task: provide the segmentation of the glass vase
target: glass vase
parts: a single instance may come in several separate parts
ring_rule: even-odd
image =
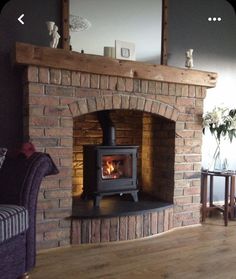
[[[220,144],[220,140],[216,138],[216,148],[213,157],[212,162],[210,168],[210,170],[215,171],[223,171],[227,170],[228,165],[227,160],[223,155],[222,152]]]

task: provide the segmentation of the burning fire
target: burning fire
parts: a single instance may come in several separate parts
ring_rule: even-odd
[[[109,175],[113,172],[115,168],[114,167],[112,162],[107,161],[106,163],[107,167],[106,170]]]
[[[103,167],[103,176],[102,174],[103,179],[115,179],[119,178],[122,174],[122,173],[119,169],[120,162],[114,161],[106,161]]]

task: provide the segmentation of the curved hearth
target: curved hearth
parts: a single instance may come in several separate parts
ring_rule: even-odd
[[[72,237],[72,243],[75,244],[96,243],[105,242],[129,240],[142,238],[159,234],[167,231],[173,228],[173,205],[169,203],[141,199],[137,204],[130,200],[113,197],[108,198],[104,198],[100,203],[100,207],[94,207],[92,201],[79,201],[73,206]]]

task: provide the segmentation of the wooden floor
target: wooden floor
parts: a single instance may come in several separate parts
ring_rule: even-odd
[[[236,221],[230,221],[228,227],[223,226],[223,218],[207,219],[206,224],[197,227],[185,228],[147,239],[105,244],[89,244],[67,248],[61,248],[39,253],[37,260],[37,266],[31,274],[31,279],[73,279],[77,278],[82,279],[124,279],[128,278],[135,279],[154,279],[165,278],[178,279],[199,278],[236,279]]]

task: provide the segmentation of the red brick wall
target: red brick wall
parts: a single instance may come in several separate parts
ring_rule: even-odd
[[[169,200],[173,199],[175,207],[173,217],[175,227],[199,223],[200,211],[200,183],[201,149],[201,117],[206,89],[200,86],[178,84],[99,75],[64,70],[30,66],[26,70],[24,78],[25,120],[24,124],[25,138],[31,140],[39,150],[50,153],[61,171],[59,175],[45,179],[41,187],[38,201],[37,226],[37,241],[39,249],[66,245],[70,243],[71,225],[68,218],[71,213],[72,190],[73,120],[86,114],[105,109],[131,110],[149,113],[159,117],[152,119],[153,125],[157,127],[157,134],[164,133],[163,145],[154,145],[157,153],[161,148],[166,160],[157,162],[162,168],[161,172],[156,175],[156,182],[160,176],[168,176],[171,172],[174,179],[171,186],[168,179],[158,187],[167,190],[163,197]],[[160,117],[167,119],[163,124],[159,124]],[[175,144],[168,151],[167,142]],[[175,139],[173,135],[172,125],[175,125]],[[162,174],[166,167],[167,173]],[[172,155],[173,147],[176,152]],[[169,139],[169,132],[172,138]]]
[[[173,121],[167,120],[163,118],[154,116],[146,113],[143,119],[143,130],[142,153],[142,184],[145,191],[151,194],[164,201],[173,202],[174,178],[174,171],[175,137],[175,124]]]

